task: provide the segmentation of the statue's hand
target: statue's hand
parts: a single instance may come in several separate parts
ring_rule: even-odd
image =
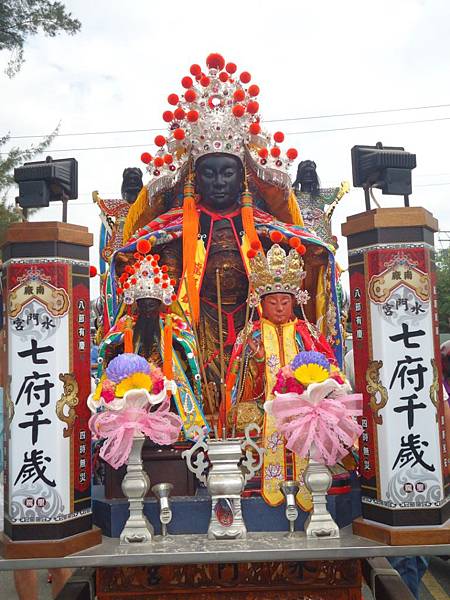
[[[326,264],[328,259],[328,254],[326,248],[319,246],[314,246],[311,244],[308,248],[307,252],[304,257],[305,266],[306,270],[313,268],[317,268]]]
[[[260,341],[256,342],[253,338],[249,338],[247,341],[249,347],[252,353],[252,357],[259,361],[261,361],[265,359],[265,353],[263,344]]]
[[[128,253],[118,252],[115,257],[116,273],[119,277],[123,273],[127,265],[132,265],[135,261],[132,253]]]

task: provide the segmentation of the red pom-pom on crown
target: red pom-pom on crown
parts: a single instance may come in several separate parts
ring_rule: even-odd
[[[240,118],[244,116],[245,112],[245,108],[244,106],[240,104],[236,104],[233,108],[232,111],[234,116],[238,118]]]
[[[259,104],[257,101],[251,100],[253,101],[249,101],[247,105],[247,111],[248,113],[253,115],[256,114],[259,110]]]
[[[196,64],[192,64],[190,68],[190,72],[193,76],[197,77],[197,76],[201,75],[202,71],[200,65]]]
[[[282,143],[284,140],[284,133],[283,133],[279,131],[274,133],[273,137],[276,143]]]
[[[192,89],[188,89],[190,90],[187,90],[184,96],[185,96],[185,100],[190,103],[195,101],[197,97],[197,96],[196,92]]]
[[[260,92],[260,87],[254,84],[248,88],[248,92],[250,96],[254,97],[258,96]]]
[[[145,152],[141,154],[141,160],[144,164],[148,164],[151,162],[152,158],[151,154],[147,152]]]
[[[224,68],[225,64],[225,60],[221,54],[217,53],[210,53],[206,59],[206,63],[209,68],[214,69],[221,70]]]
[[[255,122],[253,123],[251,123],[249,127],[249,130],[252,135],[257,135],[261,132],[261,128],[259,123]]]
[[[165,145],[166,141],[165,137],[162,135],[157,135],[154,139],[154,141],[155,145],[161,147]]]
[[[183,129],[179,128],[178,128],[174,130],[173,134],[174,138],[178,141],[182,141],[185,137],[185,132]]]
[[[185,117],[185,112],[182,108],[178,107],[174,112],[174,117],[178,120],[183,120]]]
[[[188,121],[193,123],[197,121],[199,117],[199,114],[197,110],[189,110],[186,116]]]
[[[187,89],[191,88],[193,84],[193,81],[191,77],[187,76],[185,76],[184,78],[183,76],[181,83],[183,88]]]
[[[281,242],[283,238],[283,236],[280,231],[274,230],[276,231],[272,231],[270,235],[270,238],[272,242],[277,244]]]

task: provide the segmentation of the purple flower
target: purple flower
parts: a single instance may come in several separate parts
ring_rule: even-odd
[[[107,378],[114,382],[119,383],[123,379],[135,373],[139,373],[150,374],[150,366],[145,358],[133,353],[124,353],[114,358],[109,364],[106,370]]]
[[[280,464],[269,464],[265,469],[265,475],[266,479],[277,479],[281,480],[283,479],[283,475],[282,471],[281,466]]]
[[[314,351],[302,351],[291,361],[290,366],[293,371],[299,367],[303,365],[312,364],[316,364],[321,366],[328,371],[330,368],[330,364],[326,357],[322,353]]]
[[[283,435],[277,432],[274,432],[267,440],[267,448],[273,452],[275,453],[277,449],[283,442]]]

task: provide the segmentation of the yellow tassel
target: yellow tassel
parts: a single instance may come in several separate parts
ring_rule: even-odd
[[[327,327],[326,318],[326,299],[327,297],[325,285],[325,267],[321,266],[318,273],[316,295],[316,322],[321,324],[319,328],[322,334],[326,334],[326,325]]]
[[[138,196],[135,201],[130,207],[124,224],[123,235],[123,243],[127,242],[129,238],[133,235],[136,230],[139,219],[148,207],[147,187],[143,186]]]
[[[304,227],[304,223],[295,193],[292,189],[289,194],[288,203],[288,207],[292,220],[292,224],[297,225]]]
[[[195,259],[198,236],[199,222],[195,199],[195,193],[193,181],[193,177],[190,173],[186,179],[184,187],[183,218],[182,230],[183,240],[183,271],[185,275],[187,283],[187,290],[192,312],[191,318],[198,323],[200,310],[199,292],[197,288],[194,276],[195,268]]]
[[[172,380],[173,378],[173,367],[172,354],[173,350],[172,345],[172,319],[170,315],[167,315],[165,320],[164,331],[164,342],[163,365],[163,372],[166,378]]]

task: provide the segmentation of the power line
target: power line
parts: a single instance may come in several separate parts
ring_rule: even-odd
[[[339,128],[335,128],[315,130],[311,130],[299,132],[287,132],[285,136],[294,135],[301,135],[319,133],[351,130],[371,128],[381,127],[385,127],[401,125],[407,125],[431,122],[450,120],[450,117],[442,117],[440,118],[436,118],[419,120],[398,122],[378,124],[372,124],[357,126],[352,126]]]
[[[368,111],[362,111],[346,113],[340,113],[317,115],[312,115],[299,117],[285,118],[262,120],[263,123],[288,122],[317,119],[356,116],[397,112],[431,109],[442,108],[449,108],[450,104],[442,104],[438,105],[434,105],[410,107],[383,109]],[[164,130],[164,126],[157,128],[136,129],[126,130],[112,130],[88,132],[79,132],[59,133],[57,137],[81,136],[113,134],[144,133],[155,132]],[[28,135],[12,136],[8,139],[29,139],[46,137],[50,134],[43,134],[41,135]]]
[[[442,118],[437,118],[409,121],[395,122],[389,123],[371,124],[356,126],[351,126],[338,128],[334,128],[314,130],[309,130],[294,132],[286,132],[286,136],[291,136],[312,134],[364,129],[382,127],[387,127],[434,122],[445,121],[450,120],[450,117],[440,117]],[[137,148],[147,148],[154,145],[150,143],[145,144],[121,145],[77,148],[55,149],[46,148],[45,153],[68,152],[76,152],[98,150],[124,149]],[[0,153],[0,155],[7,155],[7,153]]]
[[[396,112],[441,108],[448,108],[450,105],[448,104],[443,104],[441,105],[433,105],[413,107],[407,107],[392,109],[384,109],[369,111],[364,111],[348,113],[342,113],[318,115],[312,116],[292,118],[274,119],[262,121],[267,123],[276,122],[281,122],[316,119],[327,118],[339,117],[358,116],[372,114],[378,114]]]
[[[441,183],[437,183],[421,184],[417,184],[413,186],[415,187],[426,187],[441,186],[445,186],[450,185],[450,182],[442,182]]]

